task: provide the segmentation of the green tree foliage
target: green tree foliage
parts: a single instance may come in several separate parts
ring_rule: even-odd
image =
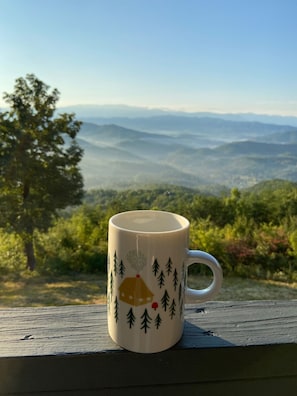
[[[79,131],[81,123],[75,119],[73,114],[62,114],[55,118],[56,104],[59,98],[59,91],[55,89],[49,93],[49,87],[32,74],[28,74],[25,78],[17,78],[13,94],[4,93],[4,100],[10,105],[10,111],[0,114],[0,190],[1,226],[16,232],[22,239],[27,260],[27,267],[32,271],[35,266],[35,256],[33,238],[35,230],[46,230],[50,225],[53,217],[58,209],[62,209],[69,205],[75,205],[81,203],[83,182],[78,166],[82,156],[82,150],[74,140]]]
[[[0,274],[4,274],[11,273],[15,274],[17,276],[20,271],[22,271],[25,265],[25,258],[23,254],[22,246],[22,242],[20,238],[17,234],[4,232],[1,228],[0,231]]]
[[[225,276],[232,275],[297,281],[297,184],[277,181],[274,188],[273,182],[266,183],[251,190],[240,191],[236,189],[218,196],[202,193],[198,191],[171,186],[153,186],[137,190],[102,190],[86,192],[85,204],[75,209],[64,211],[64,217],[57,219],[47,232],[38,232],[36,241],[37,253],[40,263],[39,269],[49,272],[60,272],[75,271],[86,272],[105,271],[106,265],[108,219],[119,210],[148,209],[170,210],[185,216],[190,220],[190,248],[204,250],[216,256],[222,265]],[[0,257],[11,266],[13,256],[17,257],[17,244],[12,248],[12,239],[5,239],[5,245],[11,249],[7,259],[2,249]],[[160,287],[164,287],[162,278],[168,273],[161,273],[159,263],[155,262],[151,268]],[[207,274],[207,267],[202,265],[191,266],[191,273]],[[121,274],[121,263],[117,261],[117,273]],[[169,308],[170,301],[164,296],[164,305]],[[112,266],[114,258],[110,257]],[[176,288],[178,280],[174,279]],[[170,276],[174,276],[174,268]],[[169,263],[167,270],[171,270]]]
[[[61,273],[74,272],[92,272],[105,271],[107,255],[107,225],[104,212],[98,207],[91,207],[87,205],[83,205],[76,210],[70,217],[57,219],[54,225],[49,229],[47,233],[38,233],[36,240],[37,250],[40,266],[40,271]],[[112,263],[117,266],[117,273],[119,269],[116,255],[112,259]],[[121,271],[125,271],[122,267]]]

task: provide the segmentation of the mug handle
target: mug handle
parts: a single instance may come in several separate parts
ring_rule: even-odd
[[[223,277],[222,269],[216,258],[209,254],[203,251],[197,250],[187,250],[187,258],[185,263],[187,268],[191,265],[196,263],[200,264],[204,264],[210,268],[213,274],[213,280],[211,284],[207,288],[199,290],[193,289],[186,287],[185,290],[185,294],[187,302],[203,302],[212,299],[220,290],[222,285]]]

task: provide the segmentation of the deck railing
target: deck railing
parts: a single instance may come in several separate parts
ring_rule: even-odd
[[[0,395],[118,395],[122,396],[171,395],[195,395],[212,396],[235,395],[244,396],[269,395],[284,396],[297,394],[297,300],[285,301],[211,302],[201,305],[187,305],[185,312],[185,326],[183,338],[175,347],[167,351],[155,354],[138,354],[122,350],[111,341],[107,333],[106,309],[104,305],[72,306],[37,308],[16,308],[0,310]]]

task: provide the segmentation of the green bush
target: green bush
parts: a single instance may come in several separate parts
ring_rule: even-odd
[[[225,276],[238,275],[247,277],[268,278],[284,280],[297,280],[297,198],[297,187],[291,185],[274,189],[270,183],[268,190],[252,192],[241,192],[234,188],[228,195],[216,196],[203,194],[198,191],[175,186],[154,187],[146,189],[118,191],[108,190],[100,190],[87,193],[85,205],[65,211],[46,233],[37,233],[35,237],[35,245],[38,263],[37,271],[51,273],[84,272],[101,272],[106,270],[107,241],[108,221],[111,216],[119,211],[138,209],[150,209],[167,210],[179,213],[187,217],[191,222],[190,239],[190,248],[204,250],[215,256],[222,265]],[[15,271],[19,272],[26,267],[21,241],[13,234],[7,234],[0,230],[0,273]],[[206,266],[191,266],[191,272],[198,273],[208,272]]]
[[[20,272],[26,268],[26,262],[25,257],[23,253],[23,247],[22,242],[20,238],[17,234],[4,232],[1,228],[0,231],[0,275],[6,274],[12,272]]]
[[[44,234],[39,234],[37,245],[37,253],[40,266],[40,271],[64,273],[70,272],[94,272],[105,271],[106,263],[106,251],[107,247],[106,236],[106,224],[104,220],[96,216],[96,209],[92,209],[84,207],[73,213],[71,217],[67,219],[60,218],[48,232]]]

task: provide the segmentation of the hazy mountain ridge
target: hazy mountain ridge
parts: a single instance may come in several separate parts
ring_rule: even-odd
[[[262,181],[272,179],[285,179],[297,183],[297,117],[293,117],[251,114],[223,114],[203,112],[197,113],[188,113],[166,109],[149,109],[138,107],[113,105],[95,106],[77,106],[57,109],[57,112],[75,112],[78,119],[83,121],[82,127],[77,139],[84,150],[84,155],[81,165],[86,188],[129,186],[137,184],[160,183],[166,184],[170,183],[183,186],[198,188],[215,185],[234,186],[243,188],[252,186]]]
[[[105,118],[106,120],[110,118],[131,118],[148,117],[164,115],[175,115],[189,117],[196,117],[217,118],[225,120],[249,122],[254,121],[269,124],[297,126],[297,117],[293,116],[258,114],[249,112],[243,113],[222,113],[202,111],[203,112],[193,112],[163,108],[153,108],[116,104],[110,105],[109,103],[104,105],[80,105],[61,107],[56,110],[59,112],[72,112],[76,113],[78,117],[84,120],[88,117],[91,122],[90,118]],[[110,122],[102,122],[106,124]]]
[[[160,133],[178,137],[185,134],[193,136],[200,135],[210,139],[226,141],[248,139],[252,137],[270,135],[279,133],[295,131],[297,127],[284,125],[266,124],[258,122],[233,121],[216,118],[178,116],[174,115],[163,115],[161,116],[130,118],[87,118],[83,121],[94,123],[98,125],[106,125],[113,124],[121,126],[125,128],[150,133]]]
[[[250,141],[245,141],[241,142],[234,142],[222,145],[217,148],[216,152],[227,155],[232,155],[236,156],[245,155],[261,156],[265,157],[269,156],[290,155],[297,155],[297,144],[281,144],[269,143]]]
[[[191,187],[196,187],[214,184],[243,187],[247,187],[255,184],[262,180],[277,178],[297,181],[296,167],[297,163],[297,144],[286,143],[282,144],[271,142],[270,137],[274,136],[284,142],[296,134],[296,128],[256,123],[241,124],[241,132],[236,133],[237,123],[229,122],[229,136],[224,132],[217,133],[213,138],[209,138],[209,129],[204,128],[197,129],[193,132],[184,133],[175,131],[156,130],[152,133],[133,129],[113,124],[109,125],[97,125],[85,122],[82,126],[79,136],[79,142],[85,151],[82,163],[82,168],[85,178],[86,188],[106,187],[115,186],[119,184],[124,185],[152,183],[171,183]],[[241,133],[244,129],[249,140],[242,140]],[[228,125],[215,121],[216,128],[221,124]],[[239,141],[233,141],[233,136],[237,136]]]
[[[283,132],[277,132],[270,135],[266,136],[265,141],[267,141],[269,139],[270,142],[275,143],[282,144],[297,143],[297,128],[295,129]],[[258,141],[262,141],[264,139],[261,137],[259,137],[254,140]]]

